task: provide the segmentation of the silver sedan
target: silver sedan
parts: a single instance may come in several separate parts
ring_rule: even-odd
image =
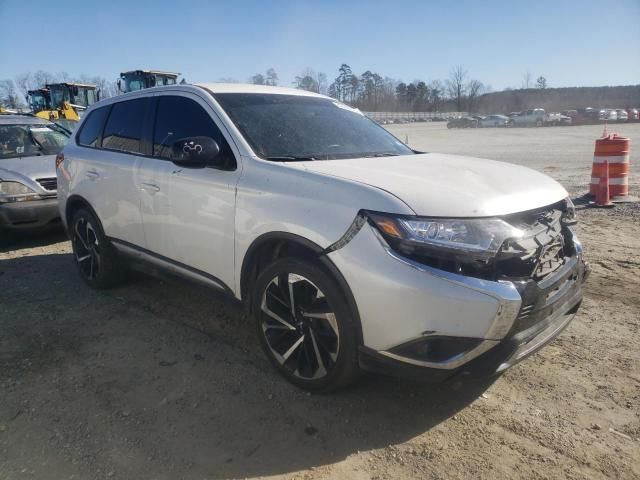
[[[480,127],[506,127],[508,123],[509,118],[504,115],[495,114],[487,116],[480,120]]]
[[[31,115],[11,114],[1,114],[0,119],[0,228],[16,230],[46,226],[59,220],[56,195],[57,187],[55,164],[56,155],[61,151],[69,136],[66,130],[50,122]]]

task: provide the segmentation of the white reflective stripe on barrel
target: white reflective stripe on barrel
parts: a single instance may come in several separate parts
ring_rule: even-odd
[[[616,156],[594,156],[593,163],[604,163],[605,159],[609,164],[616,163],[629,163],[629,155],[627,154],[628,155]]]
[[[628,178],[629,177],[625,176],[623,177],[611,178],[610,176],[609,180],[609,185],[628,185]],[[599,183],[599,179],[597,178],[592,177],[591,180],[591,184],[594,185],[598,185]]]

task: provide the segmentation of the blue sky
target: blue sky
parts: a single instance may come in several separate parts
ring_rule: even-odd
[[[288,85],[306,66],[325,73],[332,79],[341,63],[348,63],[358,75],[368,69],[403,81],[445,79],[454,65],[462,65],[471,75],[496,89],[521,86],[525,72],[530,71],[534,79],[543,74],[551,86],[640,84],[640,0],[438,1],[261,1],[237,0],[230,2],[202,1],[58,1],[0,0],[0,78],[13,78],[16,74],[31,70],[65,71],[74,76],[89,74],[116,80],[120,71],[137,68],[154,68],[181,72],[189,82],[213,81],[226,76],[245,81],[253,74],[275,67],[282,85]]]

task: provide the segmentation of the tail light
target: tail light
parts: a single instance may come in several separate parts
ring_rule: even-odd
[[[61,152],[57,154],[55,161],[56,168],[57,170],[64,161],[64,154]]]

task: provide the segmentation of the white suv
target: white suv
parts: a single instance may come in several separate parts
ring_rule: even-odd
[[[582,301],[581,285],[587,273],[580,246],[569,226],[576,219],[573,206],[562,186],[541,173],[515,165],[460,156],[415,152],[353,108],[324,96],[293,89],[243,85],[206,84],[154,88],[105,100],[91,107],[57,161],[59,207],[73,244],[75,260],[81,276],[90,287],[107,288],[122,278],[123,265],[132,260],[147,262],[229,293],[246,304],[267,357],[286,378],[304,389],[326,391],[351,383],[361,369],[440,380],[464,373],[491,374],[504,370],[551,340],[568,324]]]

